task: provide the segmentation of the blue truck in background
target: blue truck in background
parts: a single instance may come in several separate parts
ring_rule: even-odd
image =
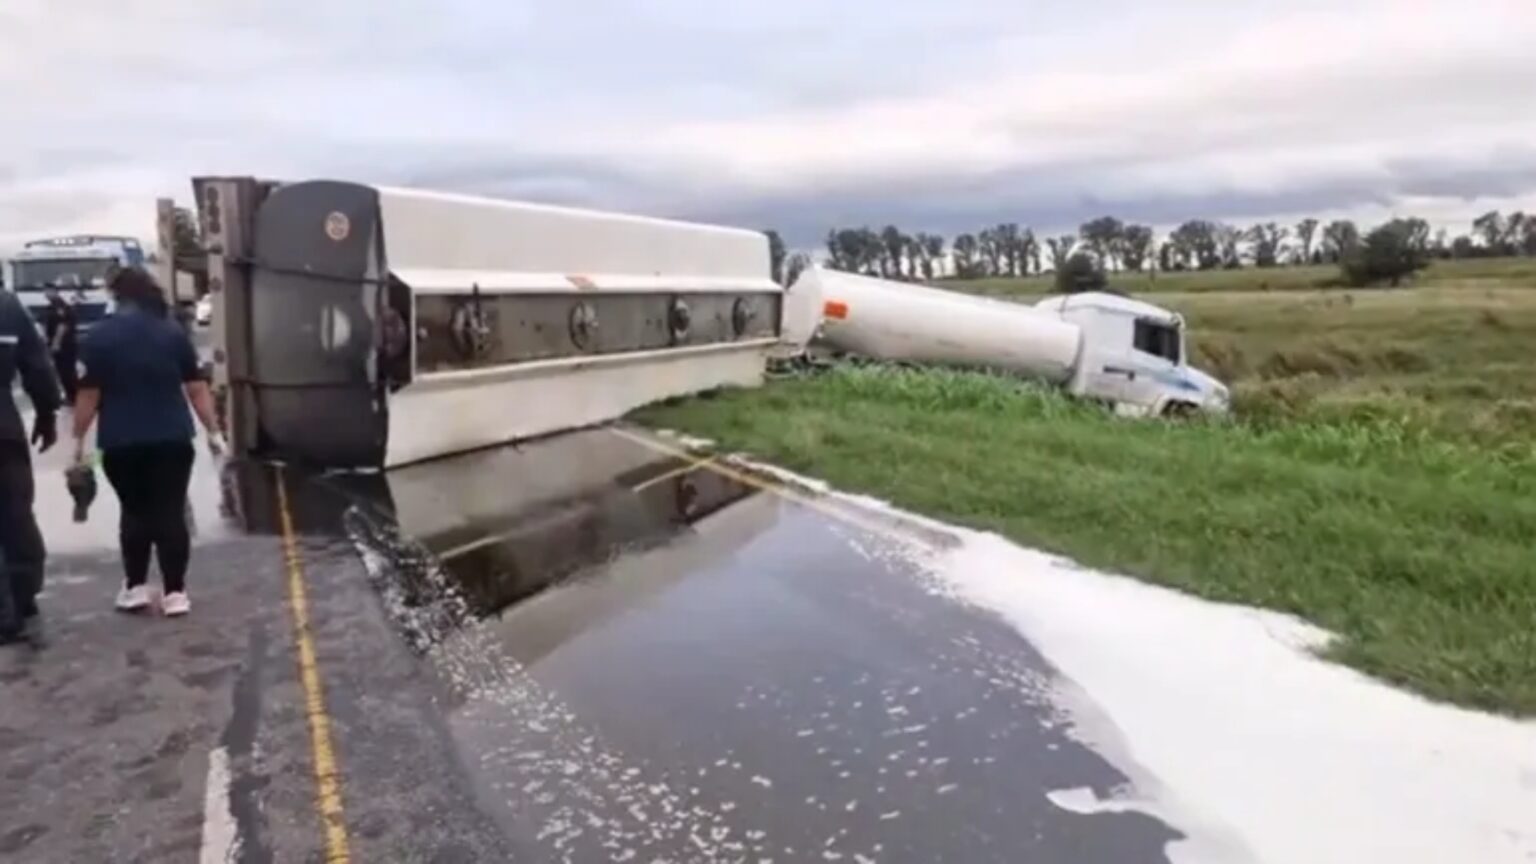
[[[142,244],[132,237],[104,235],[71,235],[29,241],[4,264],[6,289],[13,291],[37,321],[48,304],[46,291],[55,287],[66,301],[74,305],[82,329],[107,315],[112,303],[106,287],[111,273],[121,267],[145,267],[146,257]]]

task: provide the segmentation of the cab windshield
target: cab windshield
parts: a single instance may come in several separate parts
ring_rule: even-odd
[[[113,259],[94,258],[15,261],[14,266],[15,289],[22,291],[40,291],[52,285],[63,290],[97,288],[104,287],[107,276],[116,263]]]

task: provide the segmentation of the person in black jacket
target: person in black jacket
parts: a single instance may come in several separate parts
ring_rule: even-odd
[[[73,305],[64,300],[55,286],[50,286],[47,292],[48,306],[43,316],[44,333],[54,362],[55,371],[63,387],[66,404],[72,405],[76,395],[78,352],[78,319]]]
[[[7,394],[0,402],[0,552],[5,557],[0,571],[0,644],[25,636],[37,643],[42,639],[36,598],[42,587],[46,550],[34,514],[34,482],[28,442],[37,445],[40,453],[49,449],[57,440],[56,414],[61,404],[60,390],[48,350],[32,318],[11,291],[0,291],[0,382]],[[30,437],[10,391],[17,373],[35,411]]]

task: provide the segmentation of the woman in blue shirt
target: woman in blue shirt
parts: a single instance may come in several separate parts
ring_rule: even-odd
[[[162,291],[148,274],[133,268],[118,271],[109,285],[117,305],[116,312],[93,327],[82,341],[80,357],[83,368],[73,419],[77,463],[85,461],[85,437],[100,414],[97,444],[102,453],[103,469],[121,503],[120,541],[126,579],[115,605],[124,612],[140,612],[151,604],[146,582],[151,553],[158,559],[164,586],[162,609],[167,616],[186,615],[191,609],[184,582],[190,555],[190,540],[185,512],[194,452],[194,430],[188,402],[209,434],[210,449],[216,454],[223,450],[209,385],[202,377],[195,349],[186,332],[172,320]]]

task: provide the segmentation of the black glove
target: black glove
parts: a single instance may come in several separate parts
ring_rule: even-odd
[[[58,436],[57,431],[56,415],[52,412],[39,412],[36,416],[30,442],[37,446],[40,453],[49,450],[57,441]]]

